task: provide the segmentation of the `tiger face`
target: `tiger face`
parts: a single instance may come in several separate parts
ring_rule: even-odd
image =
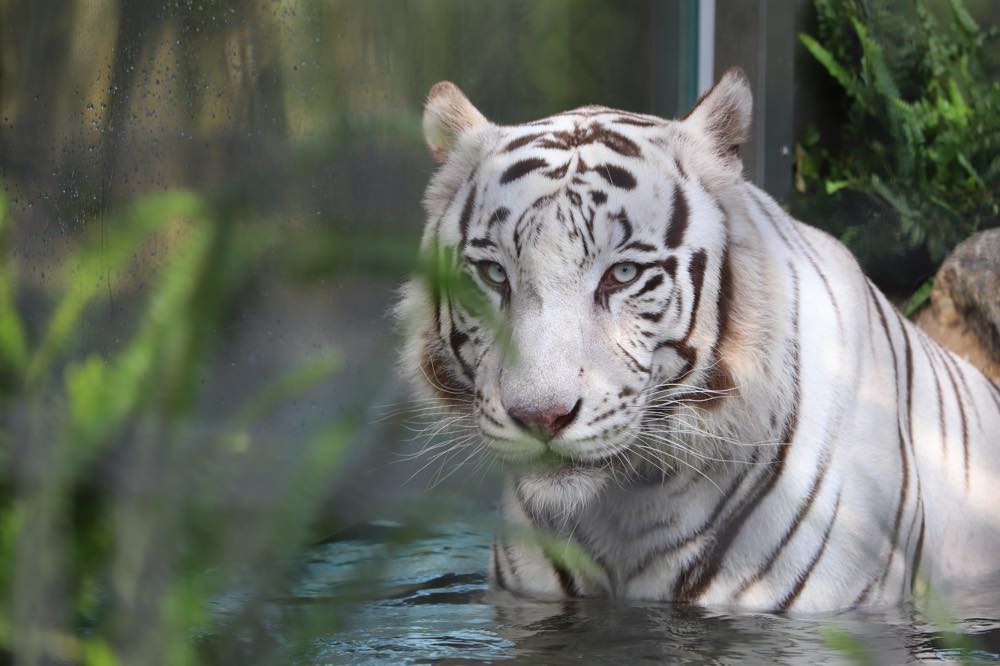
[[[424,250],[444,254],[483,296],[485,308],[473,310],[444,290],[416,279],[407,287],[402,309],[410,328],[406,360],[410,373],[430,396],[473,418],[484,443],[504,459],[556,458],[561,463],[547,475],[565,486],[575,475],[598,487],[617,464],[636,469],[645,462],[664,472],[656,454],[692,428],[680,415],[680,408],[707,409],[733,389],[723,343],[731,306],[728,213],[731,189],[742,183],[737,148],[746,138],[750,121],[750,94],[741,72],[729,72],[684,120],[672,121],[599,107],[585,107],[524,125],[503,128],[487,121],[452,83],[434,85],[425,108],[424,128],[428,146],[442,165],[427,190]]]

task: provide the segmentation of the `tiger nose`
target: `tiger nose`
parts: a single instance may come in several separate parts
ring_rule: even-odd
[[[553,438],[573,422],[580,410],[582,399],[578,399],[571,408],[561,405],[541,409],[513,407],[507,409],[510,418],[519,426],[546,441]]]

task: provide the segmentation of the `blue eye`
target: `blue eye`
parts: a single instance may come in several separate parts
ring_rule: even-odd
[[[606,271],[602,277],[599,289],[606,292],[618,289],[634,282],[642,271],[642,267],[634,262],[620,262],[612,266]]]
[[[622,262],[612,266],[608,273],[614,282],[621,284],[626,284],[632,281],[637,277],[639,270],[638,266],[632,262]]]
[[[505,269],[499,263],[491,261],[485,261],[479,263],[477,267],[482,278],[488,283],[495,286],[503,286],[509,281]]]

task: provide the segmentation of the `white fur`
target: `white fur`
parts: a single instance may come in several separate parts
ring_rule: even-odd
[[[556,467],[523,467],[512,475],[502,512],[510,523],[542,528],[581,545],[603,572],[596,576],[573,571],[562,576],[537,543],[501,538],[492,567],[494,581],[519,592],[545,597],[574,592],[766,609],[818,610],[896,602],[920,588],[993,572],[1000,556],[1000,393],[978,371],[940,348],[902,318],[866,280],[850,253],[834,238],[789,218],[766,194],[743,180],[733,147],[745,140],[750,122],[750,93],[744,78],[731,72],[679,123],[591,106],[523,127],[493,126],[450,84],[429,97],[425,126],[430,147],[445,161],[428,188],[425,249],[460,246],[466,225],[461,269],[478,281],[516,351],[499,344],[497,331],[445,297],[437,314],[428,285],[418,277],[405,287],[399,311],[408,334],[402,364],[422,396],[477,421],[483,443],[503,458],[524,461],[544,454],[564,461]],[[643,239],[677,262],[673,279],[661,262],[642,275],[662,274],[661,285],[642,296],[612,295],[603,306],[594,295],[608,267],[633,256],[615,248],[626,233],[612,214],[626,211],[633,239]],[[570,405],[581,400],[577,418],[547,444],[528,435],[508,415],[511,407]],[[472,261],[499,260],[510,278],[506,300],[478,279]],[[689,210],[683,243],[667,252],[663,239],[681,190]],[[592,138],[595,127],[609,128],[641,149],[641,157]],[[636,177],[634,189],[611,186],[604,164],[621,165]],[[526,158],[545,160],[546,166],[501,184],[501,175]],[[588,210],[595,210],[592,248],[573,234]],[[699,250],[706,257],[697,311],[693,287]],[[540,143],[571,134],[579,144],[557,149]],[[608,196],[604,204],[573,203],[596,189]],[[507,153],[510,142],[537,134],[547,137]],[[495,248],[472,250],[467,241],[488,235]],[[697,350],[690,372],[684,373],[684,348]],[[501,207],[511,211],[507,222],[487,222]],[[513,229],[521,228],[521,255],[514,256]],[[707,388],[715,370],[723,370],[721,388]],[[655,324],[641,316],[651,308],[664,313]],[[727,261],[731,292],[721,300]],[[545,173],[567,163],[566,175]],[[686,347],[652,342],[684,340]]]

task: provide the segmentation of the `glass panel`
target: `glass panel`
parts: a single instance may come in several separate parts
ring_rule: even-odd
[[[0,562],[0,650],[26,663],[58,661],[97,663],[285,663],[315,635],[329,636],[358,597],[373,593],[386,549],[422,534],[437,517],[481,516],[498,489],[482,472],[460,481],[462,501],[449,501],[458,475],[432,496],[425,490],[458,468],[459,459],[399,461],[415,450],[396,370],[399,342],[390,313],[402,277],[416,267],[424,188],[434,167],[420,134],[422,102],[434,81],[452,79],[493,120],[513,124],[592,102],[671,115],[692,99],[692,6],[643,0],[453,1],[435,0],[160,2],[133,0],[1,0],[0,7],[0,217],[5,251],[0,278],[0,400],[3,404]],[[407,534],[381,523],[361,528],[387,535],[388,544],[354,549],[346,562],[310,548],[314,540],[378,517],[407,523]],[[477,532],[471,545],[473,591],[482,590],[482,535]],[[316,595],[321,612],[299,612]],[[313,556],[326,563],[301,575]]]

